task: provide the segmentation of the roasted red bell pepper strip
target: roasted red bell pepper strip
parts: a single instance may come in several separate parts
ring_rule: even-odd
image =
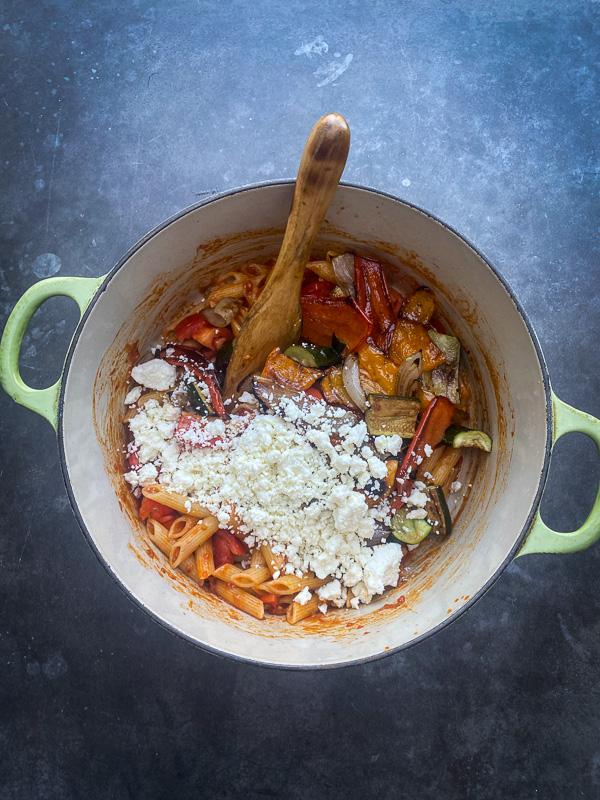
[[[373,326],[370,337],[375,345],[387,354],[395,326],[396,319],[384,271],[380,263],[376,261],[355,256],[355,272],[356,302],[369,319]]]
[[[214,563],[216,568],[227,563],[234,563],[234,555],[243,555],[249,552],[247,545],[242,541],[238,539],[229,531],[225,529],[219,529],[212,537]]]
[[[324,279],[319,278],[318,280],[308,283],[302,288],[301,297],[315,297],[322,298],[329,297],[330,293],[334,289],[334,284],[331,283]]]
[[[421,462],[425,455],[425,448],[427,444],[432,448],[440,443],[446,430],[450,425],[456,407],[449,399],[443,396],[436,396],[430,402],[422,416],[411,443],[408,448],[403,461],[396,475],[396,482],[398,497],[393,504],[396,508],[404,504],[400,497],[410,494],[412,487],[411,474]]]
[[[201,313],[196,313],[185,318],[175,327],[174,332],[180,342],[192,338],[208,349],[218,351],[225,342],[233,339],[233,332],[227,327],[217,327],[208,322]]]
[[[149,517],[166,526],[171,524],[177,516],[177,513],[172,509],[156,501],[143,496],[139,511],[141,519],[145,520]]]
[[[311,343],[323,346],[331,347],[333,334],[346,345],[347,352],[352,352],[362,344],[370,333],[371,327],[370,322],[361,309],[340,298],[319,298],[311,296],[301,298],[303,323],[302,330],[302,337]]]
[[[175,366],[181,366],[204,383],[208,388],[212,407],[219,417],[226,419],[227,417],[217,380],[210,362],[199,352],[190,348],[179,345],[170,345],[157,352],[156,356]]]

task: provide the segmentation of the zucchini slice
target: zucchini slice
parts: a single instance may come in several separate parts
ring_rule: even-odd
[[[475,447],[489,453],[492,449],[492,440],[484,431],[472,430],[462,426],[452,425],[446,431],[443,438],[443,443],[454,448],[469,447]]]
[[[447,359],[444,363],[430,371],[422,374],[422,383],[425,389],[434,394],[445,396],[456,405],[460,404],[459,381],[459,370],[461,347],[459,339],[455,337],[429,330],[428,335],[434,343]]]
[[[417,424],[417,419],[421,404],[418,398],[403,397],[378,394],[368,394],[369,407],[365,413],[365,421],[369,433],[374,436],[383,435],[392,435],[396,434],[404,438],[413,439]]]
[[[439,534],[449,535],[452,531],[452,522],[451,517],[444,493],[441,487],[437,485],[432,485],[426,487],[423,491],[427,496],[427,502],[425,508],[427,515],[427,521],[431,523],[434,531]]]
[[[427,537],[433,529],[433,525],[427,519],[414,519],[406,517],[410,510],[402,507],[392,518],[391,523],[392,529],[391,534],[398,540],[403,543],[412,545],[417,544]]]
[[[215,371],[218,379],[221,385],[224,381],[227,367],[232,356],[235,342],[234,338],[233,340],[226,342],[220,349],[217,354],[214,364]]]
[[[334,348],[330,347],[307,344],[305,345],[295,345],[288,348],[284,351],[285,355],[306,367],[319,368],[331,366],[339,364],[342,360],[340,355]]]
[[[207,392],[203,390],[199,384],[194,382],[192,382],[186,385],[186,389],[190,404],[197,413],[203,416],[209,416],[215,413],[209,400]]]

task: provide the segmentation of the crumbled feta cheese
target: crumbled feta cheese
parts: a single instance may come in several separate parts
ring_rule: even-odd
[[[126,405],[131,405],[137,402],[140,397],[142,393],[142,389],[141,386],[136,386],[129,391],[125,398],[124,403]]]
[[[375,446],[378,452],[382,454],[388,453],[392,455],[396,455],[399,453],[402,446],[402,438],[396,434],[391,435],[382,435],[374,437]]]
[[[318,609],[322,614],[326,614],[327,612],[328,607],[326,603],[322,603],[324,604],[318,605]]]
[[[176,367],[161,359],[153,359],[149,361],[134,367],[131,372],[132,378],[138,383],[148,388],[160,391],[165,391],[171,388],[175,382],[177,376]]]
[[[426,494],[422,492],[417,488],[415,483],[415,487],[410,495],[407,500],[408,505],[423,508],[426,506],[428,498]]]
[[[427,513],[424,508],[417,508],[405,514],[407,519],[427,519]]]
[[[368,592],[372,594],[381,594],[387,586],[396,586],[398,582],[400,564],[403,554],[401,545],[392,543],[375,548],[374,552],[364,568],[364,583]]]
[[[451,487],[450,486],[451,493],[455,493],[460,491],[462,487],[462,483],[459,481],[456,481],[452,482]]]
[[[424,452],[427,457],[431,456],[433,452],[433,448],[428,444],[426,443],[424,446]]]
[[[308,587],[304,587],[294,598],[294,602],[304,605],[311,599],[312,595]]]
[[[317,589],[317,594],[321,600],[328,601],[340,608],[345,602],[347,591],[345,587],[342,587],[340,580],[336,579]]]
[[[182,411],[169,403],[150,400],[129,423],[134,447],[145,476],[204,505],[216,515],[222,527],[229,527],[232,508],[243,521],[240,531],[248,543],[265,542],[286,559],[283,574],[301,574],[312,570],[321,580],[334,576],[336,593],[329,600],[340,607],[345,603],[347,589],[363,581],[365,566],[370,560],[374,550],[365,543],[373,534],[375,524],[389,523],[390,509],[388,500],[370,509],[362,492],[371,479],[385,477],[385,464],[366,446],[367,432],[364,422],[345,422],[346,412],[318,401],[307,404],[289,403],[275,414],[249,414],[224,421],[219,419],[202,420],[173,436]],[[133,487],[140,486],[140,473],[132,470],[126,477]],[[334,421],[342,418],[343,422],[336,431],[337,447],[331,444]],[[364,597],[373,593],[365,589]]]
[[[252,394],[246,391],[239,396],[238,401],[241,403],[256,405],[258,405],[258,399]]]

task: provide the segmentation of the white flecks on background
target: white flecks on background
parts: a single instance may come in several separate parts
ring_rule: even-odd
[[[408,187],[412,184],[411,183],[410,179],[406,178],[405,177],[402,181],[402,184],[404,187]]]
[[[341,58],[341,53],[337,51],[333,53],[333,58],[330,62],[320,65],[313,74],[318,80],[317,87],[323,87],[339,78],[346,71],[353,59],[353,54],[348,53],[342,61],[333,60]],[[329,46],[321,34],[312,41],[308,43],[304,43],[293,53],[297,56],[306,55],[310,60],[315,56],[322,56],[329,52]]]
[[[346,71],[353,59],[353,54],[350,53],[340,62],[333,61],[318,68],[313,74],[317,78],[323,78],[317,83],[317,87],[322,87],[334,81],[342,75]]]
[[[32,269],[35,275],[39,278],[47,278],[53,276],[60,270],[62,263],[59,257],[52,253],[46,253],[38,256],[34,261],[32,265]]]
[[[327,42],[325,42],[323,36],[319,35],[311,42],[304,44],[304,43],[293,53],[298,56],[305,55],[311,59],[313,54],[321,55],[329,51],[329,46]]]

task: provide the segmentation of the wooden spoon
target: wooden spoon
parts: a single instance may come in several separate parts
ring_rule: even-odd
[[[278,346],[283,350],[298,340],[301,329],[301,313],[300,294],[303,275],[316,237],[344,169],[350,145],[350,130],[344,118],[336,114],[328,114],[317,122],[309,135],[299,167],[290,215],[277,261],[258,300],[250,311],[236,338],[235,346],[226,374],[224,389],[225,397],[236,397],[239,385],[247,375],[262,369],[269,353]]]

